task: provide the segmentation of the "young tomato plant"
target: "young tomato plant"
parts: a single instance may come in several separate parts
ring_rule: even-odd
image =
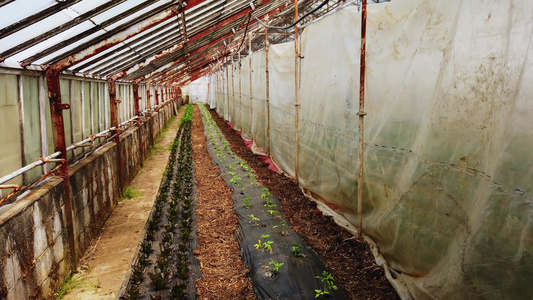
[[[267,234],[265,234],[260,237],[266,241],[262,242],[261,240],[258,240],[258,243],[255,244],[254,247],[259,250],[267,250],[271,252],[272,252],[272,245],[274,242],[267,239],[271,236]]]
[[[293,243],[291,247],[291,251],[293,256],[298,257],[305,257],[305,256],[301,251],[301,250],[303,246],[297,243]]]
[[[321,296],[329,295],[329,292],[333,290],[337,290],[338,288],[334,283],[334,279],[332,275],[325,271],[324,270],[321,276],[316,276],[317,279],[320,279],[323,284],[323,288],[318,290],[315,290],[316,294],[315,293],[315,298],[317,298]]]
[[[250,216],[249,214],[250,220],[250,222],[259,222],[260,220],[260,219],[256,217],[252,214]]]
[[[283,263],[279,263],[275,260],[273,260],[269,262],[270,270],[273,275],[278,275],[279,273],[279,268],[283,266],[285,264]]]

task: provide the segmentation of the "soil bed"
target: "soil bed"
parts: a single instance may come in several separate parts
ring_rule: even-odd
[[[373,257],[366,243],[355,238],[348,232],[336,224],[331,217],[324,216],[317,208],[315,203],[306,198],[295,181],[283,175],[268,170],[268,165],[260,160],[260,156],[254,154],[246,146],[240,135],[232,129],[228,125],[216,112],[211,111],[212,117],[231,145],[231,150],[241,158],[253,169],[258,180],[275,196],[281,201],[284,210],[293,228],[324,260],[329,271],[351,299],[400,299],[385,277],[383,270],[375,264]]]

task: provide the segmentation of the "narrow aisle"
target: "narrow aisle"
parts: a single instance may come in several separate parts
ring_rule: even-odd
[[[138,195],[130,199],[125,199],[120,202],[104,226],[99,237],[79,262],[78,273],[72,277],[72,289],[63,299],[71,300],[88,299],[115,299],[117,292],[120,288],[129,267],[130,262],[139,242],[140,236],[152,207],[160,184],[168,161],[170,152],[168,149],[172,143],[179,126],[180,120],[184,111],[183,107],[179,109],[178,114],[170,124],[167,131],[163,133],[139,172],[132,182],[130,186],[133,191],[138,191]]]

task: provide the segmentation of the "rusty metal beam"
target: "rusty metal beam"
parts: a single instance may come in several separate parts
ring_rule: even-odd
[[[155,20],[166,17],[169,11],[176,12],[172,9],[172,3],[156,8],[135,18],[129,22],[116,27],[108,31],[100,36],[80,45],[73,49],[54,58],[45,64],[52,64],[81,52],[86,49],[93,48],[109,39],[112,45],[116,43],[112,43],[114,35],[117,35],[121,32],[126,31],[135,24],[143,24],[139,26],[146,26],[146,20]],[[108,26],[117,22],[134,13],[135,13],[135,9],[140,8],[139,10],[158,1],[156,0],[151,0],[142,3],[133,9],[133,8],[98,25],[84,32],[55,45],[22,61],[20,65],[25,66],[37,60],[41,59],[78,41]],[[157,22],[150,26],[144,29],[145,30],[158,24],[161,22]]]
[[[299,99],[299,27],[297,23],[294,27],[295,31],[294,34],[295,56],[295,180],[299,185],[299,122],[299,108],[300,104]],[[299,19],[298,12],[298,0],[295,0],[294,11],[294,23]]]
[[[76,271],[76,265],[77,261],[74,231],[73,224],[73,211],[68,164],[66,163],[68,158],[67,154],[64,122],[63,115],[63,110],[70,108],[70,104],[62,103],[59,76],[59,71],[51,69],[46,72],[49,99],[50,101],[50,109],[52,118],[53,134],[55,152],[61,152],[59,158],[65,161],[58,170],[58,176],[63,179],[63,200],[65,207],[64,211],[65,215],[68,238],[68,242],[70,254],[70,266],[72,271]]]
[[[119,55],[114,55],[126,49],[132,48],[130,45],[137,43],[144,39],[144,41],[140,43],[133,48],[134,50],[138,49],[142,47],[150,47],[154,45],[158,42],[160,37],[173,33],[178,30],[178,26],[172,26],[157,34],[158,35],[153,35],[143,36],[138,38],[134,38],[126,44],[115,49],[106,54],[102,59],[99,59],[97,64],[94,63],[94,61],[84,62],[77,65],[73,70],[75,72],[79,72],[84,69],[84,72],[95,73],[94,71],[117,59],[124,59]]]
[[[189,42],[188,47],[191,55],[197,51],[191,51],[191,48],[203,47],[206,43],[202,42],[204,44],[198,44],[199,41],[210,35],[214,35],[218,31],[226,27],[228,27],[223,35],[227,37],[232,35],[230,28],[233,27],[238,26],[236,22],[242,23],[242,19],[251,11],[247,8],[240,12],[227,18],[213,26],[210,27],[189,37]],[[180,57],[176,55],[172,55],[171,57],[165,58],[164,63],[157,60],[152,61],[149,65],[143,67],[151,71],[138,74],[131,73],[126,79],[134,80],[138,78],[144,77],[142,80],[153,77],[155,73],[160,74],[166,72],[166,71],[159,69],[156,73],[155,69],[162,67],[167,63],[169,68],[174,67],[180,63],[175,63]],[[271,8],[279,9],[279,7],[284,6],[284,3],[278,3],[274,0],[269,0],[263,4],[260,9],[255,10],[262,15],[274,13]],[[212,45],[213,43],[212,39],[220,40],[220,37],[207,38],[207,43]],[[249,24],[255,24],[254,20]],[[135,73],[141,72],[139,71]]]
[[[186,59],[186,62],[188,66],[190,73],[189,54],[188,43],[189,41],[187,35],[187,24],[185,18],[185,14],[183,11],[184,4],[183,4],[182,0],[179,0],[179,4],[181,13],[180,12],[182,29],[184,47]]]
[[[360,83],[359,106],[359,110],[358,114],[359,118],[359,135],[358,139],[359,145],[358,158],[359,162],[358,183],[358,217],[359,237],[363,236],[362,210],[364,163],[364,118],[366,114],[364,111],[365,83],[366,63],[366,32],[367,10],[367,0],[362,0],[362,13],[361,26],[360,69]]]
[[[269,156],[270,154],[270,118],[269,89],[269,58],[268,60],[269,54],[268,28],[266,26],[265,28],[265,51],[266,63],[265,67],[266,71],[266,76],[265,80],[266,84],[266,108],[267,112],[266,131],[267,147],[266,151]],[[265,19],[265,23],[269,24],[268,23],[269,17],[267,16]]]
[[[117,153],[117,162],[118,188],[120,192],[124,188],[123,165],[121,149],[120,136],[120,131],[118,117],[118,105],[121,101],[116,98],[116,81],[111,79],[107,81],[108,85],[108,90],[110,103],[111,115],[111,125],[115,128],[114,137],[114,141],[116,145]]]
[[[49,67],[60,71],[70,66],[75,63],[85,60],[115,45],[163,22],[176,16],[176,10],[170,9],[163,13],[139,23],[138,28],[123,31],[119,33],[88,48],[85,48],[71,56],[67,57],[51,66]]]
[[[15,1],[16,0],[0,0],[0,7],[1,7]]]
[[[54,5],[41,11],[16,22],[0,30],[0,39],[4,38],[29,26],[47,18],[59,12],[64,9],[69,7],[83,0],[64,0],[66,1],[61,1]]]
[[[75,18],[70,21],[63,24],[33,38],[18,44],[16,46],[6,50],[0,54],[0,61],[2,61],[6,58],[13,55],[21,52],[45,40],[50,38],[75,26],[107,10],[120,4],[127,0],[116,0],[107,2]]]

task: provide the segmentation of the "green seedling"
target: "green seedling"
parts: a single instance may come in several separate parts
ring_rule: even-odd
[[[262,235],[261,239],[265,239],[265,243],[260,240],[257,241],[259,242],[255,244],[254,247],[259,250],[263,250],[261,249],[267,250],[271,252],[272,251],[272,247],[273,241],[269,241],[268,238],[271,236],[267,234],[266,235]]]
[[[271,196],[270,191],[269,193],[268,189],[264,188],[263,189],[262,188],[263,192],[261,195],[261,199],[265,200],[269,200],[269,199]]]
[[[317,298],[321,296],[329,295],[329,292],[333,290],[337,290],[338,288],[334,283],[334,279],[332,275],[325,271],[323,271],[322,276],[316,276],[317,279],[320,279],[323,284],[323,288],[318,290],[315,290],[316,294],[315,293],[315,298]]]
[[[282,227],[286,226],[286,221],[284,220],[283,219],[279,225],[276,225],[272,227],[273,229]]]
[[[279,268],[283,266],[285,264],[283,263],[279,263],[275,260],[273,260],[269,262],[270,270],[274,276],[279,274]]]
[[[264,205],[264,206],[270,208],[268,209],[272,209],[278,205],[272,204],[272,202],[270,201],[265,204]]]
[[[227,166],[230,170],[235,170],[235,166],[234,168],[233,164],[231,164]]]
[[[250,201],[252,200],[251,196],[247,196],[247,197],[241,199],[241,201],[245,204],[245,208],[248,209],[252,207],[252,205]]]
[[[237,176],[233,176],[232,180],[231,178],[230,181],[232,184],[237,184],[242,180],[241,178]]]
[[[251,223],[252,222],[259,222],[260,220],[260,219],[256,217],[252,214],[250,215],[249,215]]]
[[[293,255],[293,256],[298,257],[305,257],[305,256],[301,251],[301,250],[303,246],[297,243],[293,243],[291,247],[291,251]]]
[[[278,215],[279,215],[279,211],[271,209],[269,209],[268,212],[271,216]]]

